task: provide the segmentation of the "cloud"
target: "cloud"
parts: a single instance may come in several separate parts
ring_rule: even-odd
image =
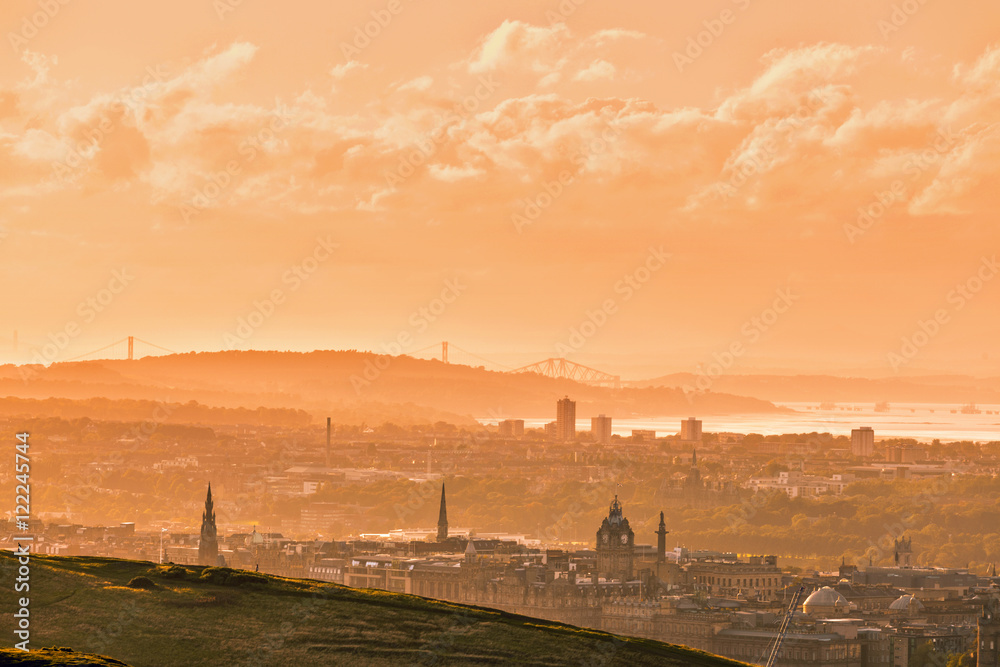
[[[359,73],[369,69],[370,65],[353,60],[345,63],[339,64],[331,68],[330,75],[337,81],[344,79],[349,75]]]
[[[433,77],[429,76],[421,76],[400,85],[397,90],[402,91],[406,91],[410,90],[415,91],[426,91],[433,85],[434,81]]]
[[[367,105],[339,112],[335,91],[306,89],[273,107],[226,99],[217,94],[248,73],[259,47],[242,41],[207,52],[184,68],[165,69],[142,83],[68,103],[55,59],[25,53],[23,65],[30,74],[17,89],[0,93],[0,174],[5,175],[0,196],[22,198],[111,187],[131,189],[154,205],[177,208],[209,198],[199,211],[246,210],[400,212],[421,211],[422,221],[444,200],[474,211],[486,205],[504,215],[541,184],[568,172],[573,179],[571,200],[590,212],[615,211],[619,195],[677,216],[737,218],[741,212],[796,207],[833,220],[896,178],[907,178],[908,168],[946,126],[963,138],[939,152],[907,187],[908,215],[963,214],[988,211],[998,198],[987,185],[997,177],[1000,51],[993,49],[951,73],[955,87],[920,96],[872,96],[880,82],[921,75],[908,57],[887,48],[824,43],[770,51],[762,57],[757,74],[742,87],[724,92],[713,106],[665,108],[637,96],[580,96],[590,86],[619,84],[636,63],[619,47],[642,47],[650,39],[640,32],[613,29],[578,36],[564,25],[540,26],[504,20],[464,60],[385,86]],[[336,83],[366,72],[370,66],[353,60],[327,70]],[[474,97],[483,76],[504,84],[481,99]],[[54,165],[71,163],[67,177],[51,180]]]
[[[525,69],[537,73],[549,73],[556,69],[563,58],[557,54],[570,39],[569,29],[563,24],[555,24],[549,27],[535,26],[519,21],[505,20],[498,28],[484,38],[477,51],[468,64],[469,71],[476,74],[493,71]]]
[[[614,79],[617,72],[617,68],[609,62],[601,59],[597,59],[586,69],[580,71],[575,75],[574,80],[579,81],[590,81],[605,80],[610,81]]]
[[[468,166],[456,166],[435,164],[430,166],[430,175],[434,178],[441,181],[452,183],[485,175],[485,170]]]
[[[467,70],[474,74],[493,72],[534,83],[538,88],[545,89],[554,87],[565,81],[588,82],[612,80],[621,71],[614,63],[616,58],[629,59],[642,66],[647,65],[652,54],[648,51],[636,51],[634,46],[652,41],[641,32],[619,29],[605,29],[586,36],[578,36],[562,23],[545,26],[536,26],[525,22],[507,20],[484,38],[466,63]]]

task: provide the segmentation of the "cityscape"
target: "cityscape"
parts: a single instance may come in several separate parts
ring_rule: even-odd
[[[905,486],[957,500],[956,479],[989,480],[995,513],[1000,443],[926,443],[881,437],[869,426],[857,426],[848,435],[764,436],[711,432],[702,418],[679,419],[674,434],[638,428],[625,436],[614,434],[611,415],[578,419],[577,402],[566,395],[554,402],[554,421],[527,430],[523,419],[504,419],[473,431],[442,422],[426,428],[358,429],[327,422],[324,430],[267,428],[201,429],[197,437],[215,440],[215,453],[204,454],[205,445],[158,447],[160,454],[129,463],[131,482],[98,458],[90,467],[101,482],[87,490],[95,494],[74,507],[70,483],[63,489],[71,500],[67,512],[42,513],[30,522],[37,554],[123,558],[181,565],[223,567],[482,606],[582,627],[679,644],[754,664],[767,658],[780,633],[783,642],[778,665],[906,665],[979,653],[1000,640],[1000,583],[993,550],[983,553],[990,561],[967,562],[978,548],[964,544],[965,563],[954,562],[927,531],[927,517],[905,516],[880,526],[876,539],[859,533],[857,547],[839,555],[799,536],[797,547],[762,539],[753,529],[764,512],[807,510],[806,500],[828,507],[870,485]],[[543,498],[563,484],[575,489],[560,504],[512,521],[494,507],[473,515],[462,504],[480,505],[492,482],[534,480],[532,495]],[[94,521],[97,496],[130,496],[124,507],[137,508],[155,478],[176,486],[179,494],[168,515],[189,514],[185,519],[154,519],[168,514],[149,507],[119,523]],[[68,453],[89,437],[108,438],[107,425],[93,422],[77,432],[54,437]],[[726,515],[718,529],[698,532],[680,518],[694,511]],[[253,461],[253,446],[284,440],[281,459],[264,465]],[[793,529],[810,532],[820,521],[797,512],[791,519]],[[0,544],[13,545],[14,522],[0,522]],[[389,506],[360,502],[389,493],[399,498]],[[127,435],[107,442],[107,453],[128,443]],[[47,457],[38,455],[35,466],[44,470]],[[191,436],[182,429],[166,438]],[[790,624],[780,627],[790,608]]]
[[[839,2],[515,0],[463,3],[446,0],[249,1],[5,0],[0,18],[0,446],[0,664],[16,667],[360,667],[500,665],[539,667],[1000,667],[1000,189],[1000,4],[978,0],[843,0]]]

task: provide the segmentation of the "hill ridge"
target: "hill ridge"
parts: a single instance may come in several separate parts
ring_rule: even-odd
[[[565,378],[552,378],[533,373],[506,373],[402,355],[394,357],[353,351],[278,352],[234,351],[178,354],[127,361],[117,360],[54,363],[50,366],[0,366],[0,394],[35,399],[56,398],[82,400],[95,398],[161,400],[183,403],[193,400],[212,408],[287,409],[303,411],[319,422],[334,410],[345,416],[355,411],[353,424],[390,422],[394,415],[428,424],[440,420],[456,423],[495,413],[533,419],[554,414],[556,400],[570,394],[578,403],[578,414],[654,417],[723,414],[775,413],[785,411],[766,400],[713,392],[686,392],[679,386],[617,389],[587,385]],[[373,412],[385,417],[381,420],[372,418]]]

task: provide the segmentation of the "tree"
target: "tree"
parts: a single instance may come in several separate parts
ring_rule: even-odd
[[[771,477],[777,476],[778,472],[786,472],[789,470],[787,465],[785,465],[776,460],[772,460],[764,467],[764,476]]]
[[[908,663],[908,667],[939,667],[946,663],[947,659],[946,655],[936,650],[932,641],[927,641],[916,648],[910,656]]]
[[[976,667],[976,656],[975,652],[968,652],[970,653],[960,654],[956,653],[948,655],[948,661],[946,667]]]

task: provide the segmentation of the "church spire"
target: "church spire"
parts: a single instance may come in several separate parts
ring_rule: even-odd
[[[218,545],[216,519],[211,491],[211,485],[209,483],[202,523],[201,532],[201,539],[199,545],[199,563],[203,565],[217,565],[218,555]]]
[[[215,519],[214,504],[212,498],[211,487],[211,483],[209,482],[205,507],[203,514],[203,525],[202,530],[204,534],[206,526],[210,525],[214,535],[215,532]]]
[[[437,538],[440,542],[448,538],[448,525],[446,504],[445,485],[446,484],[442,483],[441,499],[439,513]]]

